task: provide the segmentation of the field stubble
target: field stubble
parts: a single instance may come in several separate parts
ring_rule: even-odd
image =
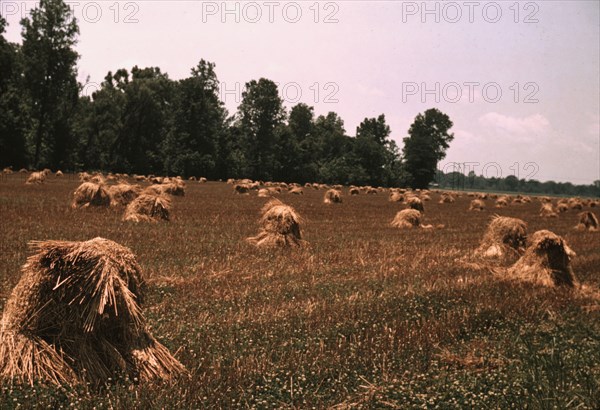
[[[323,205],[323,190],[304,189],[304,196],[283,194],[276,196],[304,217],[303,233],[310,246],[295,250],[258,250],[243,240],[258,231],[259,211],[268,198],[233,194],[231,184],[188,182],[185,197],[173,197],[172,222],[132,224],[121,220],[123,209],[70,209],[71,194],[79,183],[74,177],[49,178],[45,184],[24,186],[24,176],[16,174],[0,179],[0,215],[2,222],[0,246],[0,309],[19,279],[29,240],[87,240],[100,235],[132,249],[148,281],[148,297],[143,308],[153,333],[190,371],[192,376],[170,384],[136,386],[124,379],[100,389],[1,386],[0,408],[32,407],[123,408],[397,408],[596,408],[600,402],[600,315],[597,301],[553,289],[502,280],[490,274],[465,267],[456,261],[476,248],[492,215],[497,214],[525,219],[529,233],[546,228],[564,237],[577,255],[573,262],[574,272],[585,285],[600,287],[600,233],[574,231],[578,211],[569,211],[552,220],[539,217],[539,201],[495,209],[490,198],[484,212],[467,212],[471,198],[465,195],[452,204],[438,204],[439,194],[425,202],[425,224],[445,224],[444,230],[397,230],[388,225],[403,204],[389,202],[386,194],[345,196],[341,204]]]

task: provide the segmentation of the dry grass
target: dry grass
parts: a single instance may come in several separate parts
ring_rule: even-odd
[[[335,206],[321,206],[324,190],[305,189],[303,196],[285,195],[285,202],[305,218],[301,232],[311,246],[291,251],[257,249],[243,239],[257,234],[257,213],[266,202],[265,198],[232,195],[232,186],[224,183],[188,184],[185,197],[174,199],[177,217],[167,224],[124,224],[121,212],[111,207],[85,213],[69,209],[67,200],[79,183],[68,176],[34,187],[23,186],[26,176],[16,173],[0,180],[0,213],[7,222],[0,231],[0,313],[19,278],[19,268],[28,257],[27,242],[33,239],[87,240],[100,235],[131,248],[147,278],[143,312],[153,335],[190,371],[191,377],[156,386],[117,379],[100,391],[72,389],[65,390],[0,386],[0,408],[134,408],[328,408],[357,402],[356,408],[487,408],[594,408],[599,401],[600,359],[600,311],[597,300],[522,281],[506,281],[459,264],[455,260],[477,249],[489,221],[489,213],[466,212],[472,198],[454,193],[455,203],[438,204],[440,194],[432,191],[425,223],[447,225],[444,230],[396,229],[388,224],[400,207],[385,195],[357,195]],[[564,238],[577,255],[570,264],[580,283],[597,289],[600,284],[600,255],[596,232],[574,230],[577,212],[570,211],[558,218],[539,218],[540,204],[535,201],[497,210],[500,215],[526,220],[530,232],[547,229]]]

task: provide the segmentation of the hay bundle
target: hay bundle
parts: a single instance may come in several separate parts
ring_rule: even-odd
[[[303,189],[299,187],[295,187],[289,190],[290,195],[291,194],[299,195],[303,195]]]
[[[203,177],[200,177],[198,180],[199,183],[205,183],[207,182],[207,178]]]
[[[293,208],[276,199],[271,199],[262,209],[262,216],[260,220],[261,229],[258,235],[254,237],[247,238],[247,241],[258,247],[300,246],[305,243],[302,239],[302,235],[300,225],[301,221],[300,217]]]
[[[142,194],[133,200],[127,207],[124,216],[122,220],[136,222],[156,222],[161,220],[170,221],[170,215],[171,201],[168,195]]]
[[[28,173],[29,171],[25,168],[21,168],[19,171],[19,173]]]
[[[197,178],[195,176],[191,176],[187,179],[190,181],[197,181]]]
[[[56,177],[60,177],[64,176],[63,172],[60,170],[58,170],[55,174]]]
[[[273,195],[281,193],[281,188],[277,186],[273,186],[268,188],[267,189],[270,195]]]
[[[367,195],[368,194],[371,195],[379,193],[378,192],[378,190],[374,188],[369,186],[370,187],[367,187],[365,191]]]
[[[418,210],[414,209],[405,209],[398,212],[392,221],[391,226],[396,228],[405,229],[416,228],[418,227],[427,229],[433,227],[430,225],[422,225],[422,219],[423,215]]]
[[[392,202],[403,202],[404,198],[404,195],[396,191],[392,191],[389,196],[389,201]]]
[[[91,175],[86,172],[81,172],[80,171],[79,176],[80,181],[85,182],[89,182],[92,177]]]
[[[134,175],[133,177],[135,181],[141,182],[146,180],[146,177],[142,175]]]
[[[596,200],[594,201],[590,201],[589,206],[591,207],[595,207],[599,206],[600,202]]]
[[[154,184],[145,188],[142,192],[142,194],[157,195],[165,195],[168,193],[166,193],[164,188],[167,186],[159,184]]]
[[[488,199],[488,194],[486,193],[481,193],[481,192],[476,194],[476,198],[482,200]]]
[[[110,206],[126,206],[139,196],[142,190],[141,186],[137,185],[132,185],[125,183],[122,183],[108,187],[108,191],[110,198]]]
[[[495,207],[498,208],[502,208],[508,206],[508,197],[504,196],[497,198],[495,202]]]
[[[185,185],[182,180],[174,179],[170,182],[165,184],[161,184],[164,193],[165,193],[176,196],[184,196],[185,194]]]
[[[547,196],[544,196],[539,198],[541,202],[546,203],[551,203],[552,201],[552,199],[551,198]]]
[[[559,202],[561,203],[558,203],[556,209],[561,213],[568,211],[569,208],[567,204],[563,202]]]
[[[7,302],[2,319],[0,334],[0,378],[3,382],[65,384],[87,383],[100,384],[120,373],[146,381],[171,378],[185,372],[185,368],[150,334],[140,307],[143,280],[140,268],[130,250],[114,242],[101,238],[96,238],[85,242],[48,241],[29,243],[37,253],[29,257],[22,270],[23,274]]]
[[[243,194],[249,194],[250,188],[247,184],[236,184],[233,186],[234,192],[234,193],[242,195]]]
[[[104,184],[106,183],[106,179],[102,174],[98,173],[89,178],[89,181],[94,183],[97,184]]]
[[[430,201],[431,199],[430,195],[428,194],[422,194],[420,197],[421,200],[424,201]]]
[[[485,203],[480,199],[475,199],[470,202],[469,212],[470,211],[483,211],[485,208]]]
[[[74,191],[73,196],[72,208],[86,208],[90,206],[107,207],[109,206],[111,201],[109,194],[103,185],[92,183],[94,182],[84,182]]]
[[[340,203],[342,202],[341,192],[335,189],[330,189],[326,191],[324,196],[324,200],[323,200],[325,204]]]
[[[353,187],[349,189],[349,193],[351,196],[354,195],[358,195],[360,194],[360,190],[356,187]]]
[[[258,190],[258,197],[269,197],[271,196],[269,190],[265,188],[262,188]]]
[[[178,176],[174,178],[164,177],[161,184],[163,187],[163,191],[171,195],[178,196],[185,196],[185,183],[181,177]]]
[[[599,224],[598,219],[594,213],[587,211],[589,212],[583,212],[578,214],[579,219],[579,223],[576,227],[577,229],[582,230],[597,231]]]
[[[451,194],[447,193],[442,193],[439,203],[441,204],[444,203],[454,203],[455,201],[455,199]]]
[[[40,172],[35,172],[31,173],[26,182],[26,184],[30,185],[33,184],[43,184],[46,178],[46,173],[43,171]]]
[[[12,167],[7,167],[3,169],[3,174],[9,175],[13,173]]]
[[[424,208],[423,203],[420,198],[413,196],[406,199],[407,206],[411,209],[417,210],[423,213],[424,212]]]
[[[568,205],[571,209],[578,210],[582,210],[583,208],[583,204],[579,198],[572,198],[568,200]]]
[[[538,214],[542,217],[549,218],[557,218],[558,214],[555,212],[551,202],[543,202],[540,210],[540,214]]]
[[[507,270],[507,276],[515,279],[527,281],[547,286],[562,286],[573,287],[579,284],[572,270],[570,263],[572,257],[576,256],[566,243],[563,238],[547,230],[542,230],[534,233],[530,239],[530,244],[527,248],[523,256],[511,267]]]
[[[507,262],[511,262],[523,252],[526,243],[527,235],[527,225],[523,220],[515,218],[495,216],[490,223],[479,246],[475,251],[475,256],[484,259],[492,259]]]

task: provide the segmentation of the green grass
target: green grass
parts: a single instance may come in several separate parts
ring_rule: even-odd
[[[230,185],[188,183],[186,196],[174,198],[173,222],[137,225],[121,222],[122,210],[70,210],[70,197],[78,183],[74,178],[54,179],[41,186],[25,186],[21,174],[0,180],[0,216],[3,222],[0,234],[0,310],[20,277],[20,268],[29,254],[27,241],[48,239],[85,240],[101,235],[133,249],[149,283],[144,311],[153,333],[191,371],[191,378],[162,385],[138,385],[118,377],[102,389],[0,386],[0,408],[80,408],[84,409],[213,408],[432,408],[449,409],[598,408],[600,401],[600,312],[597,301],[576,297],[566,292],[507,281],[459,266],[455,261],[475,248],[494,212],[527,220],[530,232],[547,228],[564,237],[577,254],[572,267],[583,284],[600,287],[600,234],[573,230],[577,218],[574,210],[549,220],[538,217],[539,201],[496,210],[488,199],[486,212],[467,212],[470,198],[463,196],[453,204],[438,204],[436,193],[426,205],[425,223],[445,224],[445,229],[401,231],[388,226],[401,204],[387,202],[387,194],[345,196],[342,205],[322,205],[323,191],[305,190],[305,196],[279,195],[305,218],[304,235],[310,246],[302,250],[259,251],[243,240],[255,233],[264,197],[234,195]]]

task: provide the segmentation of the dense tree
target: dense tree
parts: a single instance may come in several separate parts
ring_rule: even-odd
[[[291,108],[288,123],[288,130],[281,131],[280,155],[282,166],[282,177],[284,180],[300,182],[302,183],[316,181],[318,174],[318,167],[316,164],[318,160],[320,152],[314,123],[314,108],[302,103],[300,103]]]
[[[218,175],[217,170],[217,154],[219,147],[219,142],[223,137],[227,114],[223,104],[219,98],[219,83],[216,75],[215,64],[201,60],[197,66],[191,70],[191,77],[182,80],[177,84],[174,96],[172,126],[165,142],[165,169],[167,173],[186,175],[200,175],[214,178]]]
[[[422,114],[418,114],[409,130],[409,136],[404,138],[403,159],[404,160],[403,167],[409,185],[413,188],[426,188],[434,179],[436,172],[438,162],[445,157],[445,152],[454,137],[449,131],[453,124],[449,117],[437,109],[433,108],[426,111]]]
[[[153,67],[141,69],[136,66],[131,69],[131,80],[124,87],[124,104],[121,115],[121,121],[122,127],[113,146],[112,155],[112,169],[122,172],[149,173],[162,173],[164,165],[163,156],[163,143],[169,128],[170,109],[174,93],[174,83],[157,67]]]
[[[129,83],[129,75],[126,69],[119,69],[114,75],[111,71],[106,75],[100,89],[92,94],[92,99],[85,96],[81,97],[77,114],[74,120],[74,129],[79,142],[79,166],[84,169],[117,169],[119,164],[115,164],[119,157],[117,153],[117,143],[123,132],[123,113],[126,99],[125,94],[125,89]]]
[[[31,119],[31,131],[32,163],[34,167],[48,166],[61,167],[72,165],[74,144],[70,121],[75,112],[78,99],[79,87],[76,79],[78,54],[74,49],[79,31],[77,23],[70,9],[63,0],[40,0],[39,6],[31,11],[30,17],[21,20],[23,41],[22,47],[23,63],[23,86],[28,102]]]
[[[286,117],[286,113],[276,85],[273,81],[261,77],[258,81],[254,80],[246,83],[246,88],[242,95],[242,101],[238,109],[238,127],[244,140],[244,146],[249,167],[250,177],[257,179],[272,179],[276,176],[280,166],[279,160],[276,156],[279,133]]]
[[[26,145],[25,136],[27,120],[26,115],[27,111],[22,97],[20,75],[22,71],[22,65],[20,61],[20,49],[18,45],[10,43],[4,38],[6,22],[0,15],[0,167],[10,166],[21,167],[26,166]]]
[[[385,120],[385,116],[383,114],[376,118],[366,118],[356,129],[355,153],[360,165],[368,176],[367,183],[376,186],[393,184],[394,178],[394,174],[397,168],[398,154],[395,142],[389,138],[391,131]]]

